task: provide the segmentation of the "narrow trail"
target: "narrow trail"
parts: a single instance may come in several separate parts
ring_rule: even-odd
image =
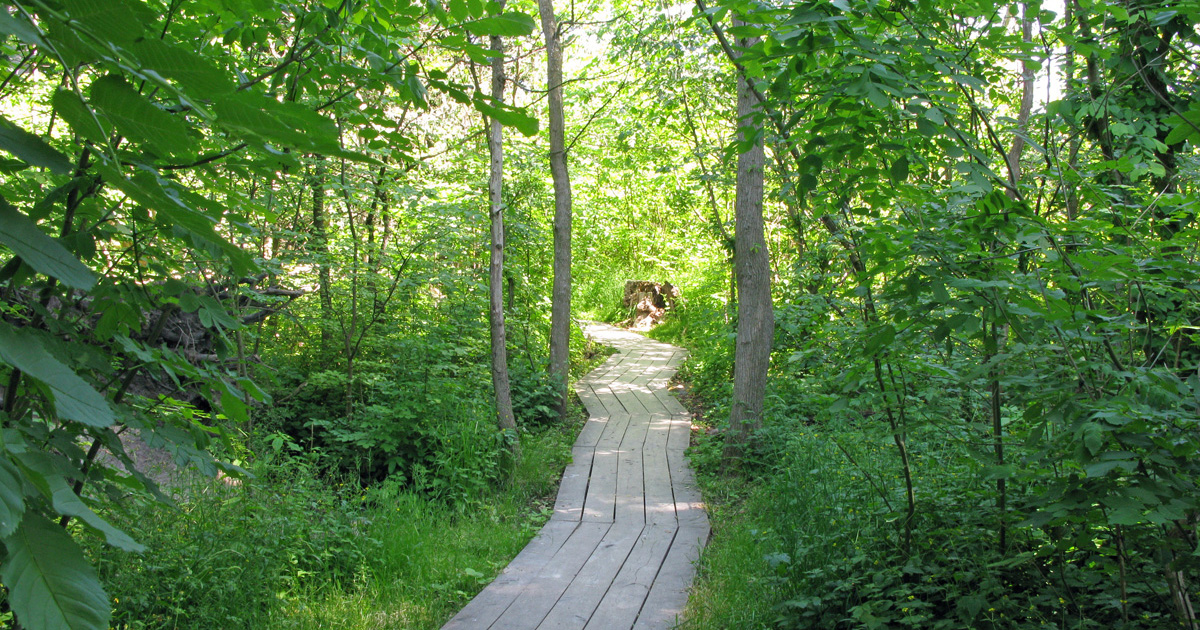
[[[694,564],[709,535],[708,518],[684,453],[690,438],[690,415],[667,391],[666,384],[686,354],[683,350],[606,324],[587,324],[585,334],[602,344],[617,347],[618,353],[575,385],[590,415],[573,448],[573,461],[565,470],[552,519],[499,576],[444,626],[442,630],[595,629],[666,629],[674,626],[684,607],[694,572]]]

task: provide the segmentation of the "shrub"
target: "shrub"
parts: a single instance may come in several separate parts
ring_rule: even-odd
[[[355,482],[329,483],[315,475],[312,466],[300,458],[282,456],[253,468],[257,478],[235,487],[201,478],[181,490],[182,496],[174,508],[136,500],[109,515],[135,533],[148,550],[142,554],[127,553],[92,542],[88,550],[96,559],[101,578],[113,598],[113,628],[257,628],[283,598],[317,584],[336,585],[352,583],[365,569],[366,562],[381,543],[368,535],[370,523],[361,516],[358,486]]]

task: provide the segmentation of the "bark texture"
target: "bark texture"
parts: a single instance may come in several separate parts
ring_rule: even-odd
[[[760,427],[764,403],[766,379],[773,336],[774,322],[770,282],[770,264],[763,223],[763,185],[764,151],[761,136],[762,130],[758,103],[744,75],[739,72],[738,91],[739,142],[743,143],[753,137],[754,143],[738,156],[735,210],[735,267],[738,291],[738,317],[734,372],[734,387],[729,430],[724,453],[726,463],[736,465],[752,432]],[[738,40],[738,48],[743,49],[753,46],[757,40]]]
[[[490,242],[489,286],[490,304],[489,316],[491,339],[492,377],[496,401],[498,426],[504,430],[515,430],[516,426],[511,397],[510,381],[507,365],[506,334],[503,295],[504,280],[503,275],[504,258],[503,181],[503,136],[501,123],[493,118],[488,121],[488,144],[490,160],[489,192]],[[491,37],[491,49],[495,54],[491,64],[492,76],[491,95],[498,101],[502,101],[505,82],[504,59],[504,45],[501,37]],[[514,438],[512,446],[514,454],[519,453],[519,444]]]
[[[555,195],[555,209],[553,230],[554,250],[551,327],[549,343],[549,371],[559,390],[559,417],[565,415],[568,398],[567,386],[569,353],[569,334],[571,318],[571,240],[572,198],[566,154],[562,88],[562,50],[552,0],[537,0],[547,51],[547,82],[549,89],[549,125],[550,147],[549,159]]]

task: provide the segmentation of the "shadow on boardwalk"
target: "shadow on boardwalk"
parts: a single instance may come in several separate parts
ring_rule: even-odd
[[[690,437],[690,415],[667,391],[666,384],[685,354],[683,350],[604,324],[588,324],[584,333],[602,344],[617,347],[618,353],[578,382],[575,389],[591,414],[573,448],[573,461],[564,472],[553,517],[506,569],[442,629],[446,630],[589,629],[666,629],[674,626],[686,602],[696,560],[709,535],[708,520],[684,453]]]

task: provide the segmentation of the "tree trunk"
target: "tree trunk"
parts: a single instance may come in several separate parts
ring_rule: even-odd
[[[519,456],[519,442],[515,433],[516,426],[511,397],[510,382],[507,364],[507,355],[504,304],[503,299],[504,231],[502,190],[503,186],[503,139],[502,126],[499,120],[493,118],[489,120],[488,145],[490,160],[489,195],[490,201],[490,263],[489,268],[490,322],[492,365],[492,377],[496,400],[498,425],[502,430],[514,432],[511,445],[514,456]],[[491,63],[492,75],[492,96],[498,101],[502,100],[505,82],[504,61],[504,45],[501,37],[493,36],[491,40],[491,49],[495,55]]]
[[[726,437],[724,456],[725,465],[737,465],[751,432],[761,427],[766,380],[773,337],[774,322],[770,283],[770,264],[763,224],[763,185],[764,151],[761,139],[760,108],[745,77],[739,72],[738,93],[739,142],[743,142],[752,134],[756,139],[752,146],[742,152],[738,158],[735,210],[735,250],[734,254],[738,293],[738,316],[734,371],[734,388],[729,431]],[[743,49],[754,45],[758,40],[738,40],[738,46]]]
[[[555,208],[553,234],[554,251],[551,326],[549,344],[549,373],[558,390],[560,418],[565,416],[568,399],[567,387],[571,312],[571,245],[572,197],[566,155],[562,87],[562,50],[552,0],[537,0],[547,51],[547,82],[549,90],[549,125],[550,147],[549,159],[555,194]]]
[[[326,165],[324,156],[316,156],[317,161],[310,182],[312,197],[312,244],[310,252],[317,260],[320,304],[321,308],[321,347],[323,352],[331,351],[333,338],[332,333],[333,314],[329,260],[328,238],[326,226],[325,197],[325,187]]]

